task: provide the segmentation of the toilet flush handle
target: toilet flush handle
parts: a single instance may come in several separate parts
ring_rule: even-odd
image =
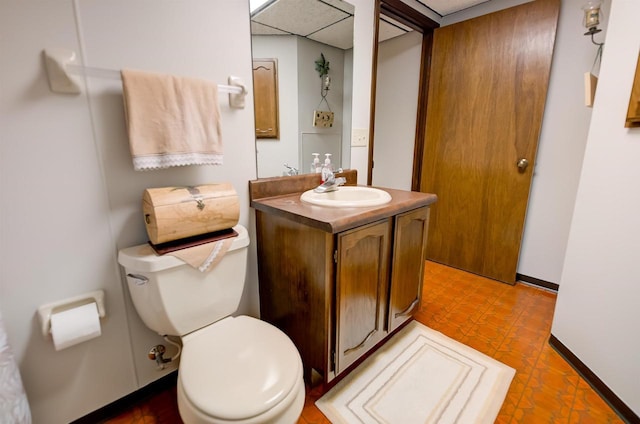
[[[145,276],[144,275],[128,273],[126,277],[131,278],[136,285],[143,285],[147,283],[148,283],[149,279]]]

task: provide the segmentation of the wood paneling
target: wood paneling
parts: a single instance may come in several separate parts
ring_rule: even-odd
[[[545,102],[559,10],[559,0],[537,0],[532,2],[435,30],[427,115],[427,128],[421,180],[421,191],[437,193],[440,200],[432,210],[427,255],[429,259],[505,282],[514,283],[528,197]],[[522,171],[515,165],[523,157],[529,161],[529,167]]]

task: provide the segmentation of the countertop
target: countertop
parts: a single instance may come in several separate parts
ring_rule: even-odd
[[[250,204],[256,210],[280,216],[334,234],[421,207],[430,205],[437,201],[437,196],[433,194],[392,189],[381,187],[374,187],[390,193],[392,200],[388,203],[380,206],[366,207],[335,208],[318,206],[305,203],[300,200],[301,192],[252,200]]]

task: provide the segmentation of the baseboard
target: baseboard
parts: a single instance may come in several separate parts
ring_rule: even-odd
[[[618,414],[618,415],[628,423],[636,424],[640,424],[640,417],[623,402],[610,388],[573,353],[552,334],[550,334],[549,343],[585,380],[592,388],[598,392],[601,396]]]
[[[532,277],[520,274],[516,274],[516,280],[522,281],[528,283],[548,289],[552,290],[556,292],[558,291],[559,285],[555,283],[546,281]]]
[[[93,424],[105,421],[118,415],[143,401],[147,398],[162,391],[170,388],[176,385],[178,372],[176,370],[145,386],[132,393],[78,419],[70,424]]]

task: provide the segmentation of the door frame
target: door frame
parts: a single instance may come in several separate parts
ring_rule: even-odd
[[[378,53],[379,27],[380,15],[382,14],[398,21],[423,34],[422,43],[417,113],[414,147],[413,167],[411,189],[413,191],[420,191],[420,172],[422,165],[422,154],[424,147],[426,128],[426,112],[428,103],[429,79],[433,38],[433,30],[441,25],[399,0],[380,0],[375,3],[374,44],[373,49],[370,124],[369,132],[370,136],[368,154],[367,185],[372,185],[374,163],[373,162],[376,94]]]

